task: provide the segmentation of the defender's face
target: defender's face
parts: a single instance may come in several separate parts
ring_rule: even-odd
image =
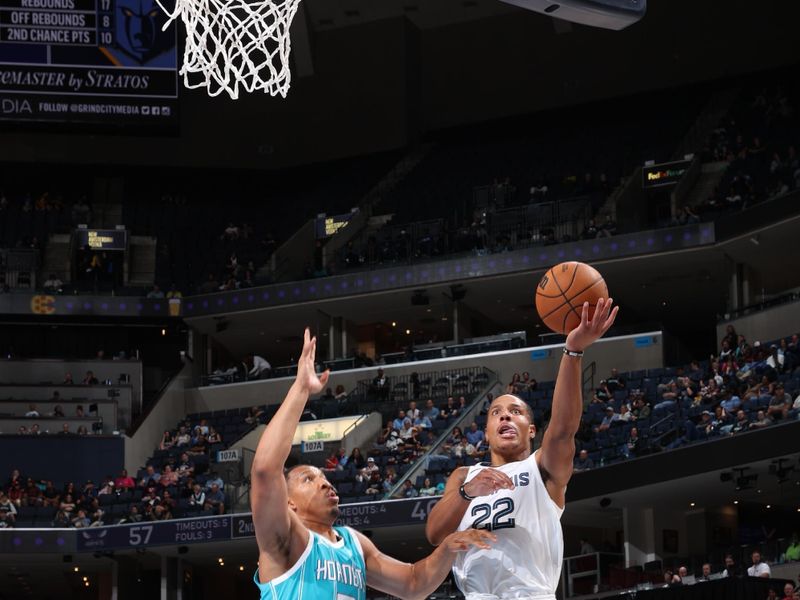
[[[535,435],[535,426],[530,421],[528,409],[523,401],[511,395],[503,395],[494,400],[490,406],[486,426],[486,435],[490,448],[503,452],[510,451],[519,451],[526,448],[530,449],[530,441]]]
[[[303,466],[295,469],[291,472],[287,483],[288,487],[289,506],[302,517],[318,521],[331,521],[339,516],[339,498],[335,489],[320,469],[312,466]]]

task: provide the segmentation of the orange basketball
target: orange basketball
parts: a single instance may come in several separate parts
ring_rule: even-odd
[[[589,302],[589,317],[591,318],[599,298],[608,298],[608,288],[601,274],[594,268],[584,263],[572,261],[559,264],[547,271],[538,284],[536,292],[536,308],[542,320],[548,328],[557,333],[566,334],[580,324],[583,302]]]

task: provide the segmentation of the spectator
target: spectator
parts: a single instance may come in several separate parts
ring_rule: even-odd
[[[13,526],[16,519],[17,512],[17,508],[14,502],[4,493],[0,492],[0,521],[3,527]]]
[[[336,386],[334,396],[335,400],[340,404],[347,400],[347,393],[343,385],[340,384]]]
[[[775,384],[774,391],[772,398],[769,403],[767,414],[772,420],[783,420],[788,416],[788,412],[792,409],[792,401],[790,396],[785,393],[784,386],[781,384]]]
[[[424,416],[428,418],[431,422],[438,418],[440,413],[439,409],[435,407],[434,403],[432,399],[428,399],[426,402],[426,407],[424,412]]]
[[[628,437],[623,448],[623,452],[627,458],[636,457],[640,449],[641,439],[638,435],[638,427],[632,427],[628,435]]]
[[[159,450],[164,451],[168,450],[175,445],[175,439],[169,430],[165,430],[163,434],[162,433],[162,438],[159,444]]]
[[[195,483],[193,486],[193,490],[191,495],[189,499],[189,504],[196,508],[201,508],[205,506],[206,496],[199,483]]]
[[[42,505],[49,507],[57,507],[60,502],[60,495],[58,491],[54,486],[52,481],[47,481],[45,488],[42,493]]]
[[[195,467],[194,463],[190,458],[188,452],[183,452],[180,457],[180,462],[175,470],[180,480],[183,480],[189,477],[193,477],[195,473]]]
[[[415,429],[420,430],[430,430],[432,427],[432,422],[427,416],[421,415],[414,420],[413,424]],[[417,410],[418,414],[419,412],[418,408]]]
[[[757,411],[757,421],[750,423],[750,429],[758,429],[766,427],[773,424],[773,420],[762,410]]]
[[[366,462],[361,452],[360,448],[357,447],[352,450],[350,455],[348,459],[348,467],[355,471],[359,471],[363,470],[366,465]]]
[[[617,390],[625,389],[626,385],[625,380],[619,376],[617,368],[612,368],[610,377],[606,378],[606,383],[609,391],[613,394]]]
[[[71,520],[72,524],[75,528],[87,528],[91,524],[91,520],[87,516],[86,511],[82,510],[78,510],[76,516]]]
[[[59,435],[71,435],[70,429],[68,423],[64,423],[62,424],[62,428],[59,432]]]
[[[468,457],[472,457],[475,453],[475,447],[469,443],[467,438],[464,435],[460,440],[458,444],[453,447],[451,451],[451,456],[455,459],[463,464]]]
[[[704,563],[702,566],[702,574],[695,580],[699,582],[702,581],[709,581],[712,571],[710,563]]]
[[[71,523],[69,514],[64,511],[59,509],[56,514],[52,523],[53,527],[60,528],[66,528],[70,527]]]
[[[466,434],[467,441],[472,445],[477,447],[484,439],[484,432],[478,428],[477,423],[473,421],[470,426],[470,430]]]
[[[63,281],[54,274],[52,272],[44,283],[43,286],[45,292],[51,294],[62,293]]]
[[[736,416],[736,420],[731,429],[730,433],[732,435],[748,431],[750,427],[750,423],[747,417],[747,415],[743,410],[739,410]]]
[[[264,414],[264,410],[259,406],[252,406],[249,411],[247,416],[245,417],[244,421],[249,424],[255,424],[259,422],[262,415]]]
[[[443,418],[442,419],[456,416],[458,411],[454,398],[451,395],[447,400],[446,404],[442,406],[439,412],[439,418]]]
[[[177,472],[175,472],[170,464],[165,464],[159,480],[160,485],[164,487],[168,487],[173,486],[177,484],[179,479]]]
[[[596,551],[592,544],[587,540],[587,539],[583,538],[579,540],[580,547],[579,554],[581,555],[592,554],[596,552]]]
[[[579,454],[575,461],[574,468],[575,472],[585,471],[594,468],[593,460],[589,456],[587,450],[582,449]]]
[[[51,416],[58,418],[64,418],[65,414],[62,406],[60,405],[56,405],[53,410],[53,412]]]
[[[188,446],[191,442],[191,438],[186,427],[181,425],[175,438],[175,446],[178,447]]]
[[[114,484],[115,488],[120,489],[132,489],[136,487],[134,479],[129,476],[126,469],[122,469],[119,476],[114,480]]]
[[[333,471],[337,470],[338,464],[338,458],[336,452],[332,451],[326,460],[324,465],[323,470],[328,471]]]
[[[225,510],[225,506],[224,504],[225,500],[224,495],[220,488],[216,484],[212,484],[210,491],[206,495],[205,510],[211,510],[216,511],[216,514],[224,514]]]
[[[783,596],[782,600],[794,600],[795,596],[795,592],[793,584],[790,582],[786,582],[784,585]]]
[[[148,516],[150,521],[162,521],[172,519],[173,517],[170,511],[161,504],[158,504],[153,507],[153,509]]]
[[[147,293],[146,297],[149,299],[164,299],[165,297],[163,292],[157,284],[154,284],[151,290]]]
[[[410,479],[404,482],[403,487],[400,493],[401,497],[408,498],[414,498],[419,496],[419,492],[417,490],[413,485]]]
[[[593,396],[591,403],[596,404],[600,404],[604,405],[610,400],[612,395],[610,391],[606,380],[601,380],[599,386],[596,390]]]
[[[392,427],[399,432],[403,428],[406,417],[405,411],[401,410],[398,411],[398,416],[394,419],[392,423]]]
[[[69,372],[67,372],[64,379],[61,384],[62,385],[73,385],[74,381],[73,380],[72,374]]]
[[[151,483],[155,484],[159,483],[161,476],[159,472],[155,468],[153,465],[148,465],[146,468],[142,478],[139,483],[139,487],[146,487]]]
[[[437,496],[437,488],[431,482],[430,478],[425,478],[422,486],[419,491],[419,496]]]
[[[213,426],[209,426],[209,433],[207,438],[208,444],[212,445],[222,443],[222,437],[216,430]]]
[[[29,410],[25,413],[25,417],[30,418],[39,418],[40,414],[38,410],[37,409],[35,404],[30,404],[29,406]]]
[[[725,568],[722,573],[722,577],[737,577],[741,576],[740,570],[736,564],[732,554],[725,554],[724,560],[725,564]]]
[[[63,499],[59,505],[59,510],[66,514],[69,519],[71,516],[76,507],[76,502],[75,504],[72,494],[66,493]]]
[[[264,379],[268,378],[271,371],[271,366],[269,362],[261,356],[253,354],[249,356],[247,360],[248,364],[252,366],[248,372],[248,379]]]
[[[594,431],[597,432],[607,431],[611,426],[615,422],[619,420],[619,415],[615,413],[612,406],[608,406],[605,411],[605,415],[601,422],[598,426],[594,428]]]
[[[746,570],[749,577],[758,577],[769,578],[771,575],[771,570],[769,566],[766,562],[762,562],[760,551],[754,551],[751,556],[753,565]]]
[[[128,516],[119,522],[138,523],[143,521],[143,515],[141,514],[137,505],[133,504],[130,509]]]
[[[376,377],[373,378],[371,386],[371,390],[374,395],[381,399],[385,399],[388,398],[389,390],[389,380],[385,375],[383,369],[378,368]]]
[[[421,415],[421,411],[417,407],[416,401],[412,401],[409,403],[409,407],[406,412],[406,416],[412,420],[412,423],[418,419],[419,419]]]
[[[77,405],[75,411],[75,417],[82,418],[85,416],[84,409],[82,405]]]
[[[795,531],[792,536],[790,543],[785,552],[785,557],[787,561],[800,561],[800,541],[798,541],[798,535]]]
[[[109,495],[114,493],[114,484],[113,479],[110,475],[105,478],[102,486],[98,491],[98,496],[103,495]]]
[[[90,370],[88,370],[82,382],[83,385],[96,385],[99,383],[93,372]]]
[[[209,478],[207,479],[204,487],[205,491],[209,491],[213,485],[216,485],[219,490],[224,490],[224,482],[215,470],[209,473]]]

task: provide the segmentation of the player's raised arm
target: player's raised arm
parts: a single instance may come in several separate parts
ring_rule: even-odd
[[[284,401],[262,435],[256,450],[251,469],[251,486],[250,497],[256,536],[260,552],[268,554],[277,563],[285,563],[288,557],[292,535],[300,533],[306,541],[308,532],[293,530],[300,529],[292,524],[299,524],[299,520],[290,514],[286,482],[284,476],[284,464],[291,450],[293,437],[309,395],[317,393],[324,389],[329,375],[328,370],[318,377],[315,371],[315,358],[316,338],[312,338],[308,327],[304,334],[304,345],[298,364],[297,376]]]
[[[372,542],[360,533],[356,533],[363,549],[369,587],[405,600],[421,600],[427,598],[443,582],[450,570],[457,553],[473,547],[488,549],[496,539],[495,535],[486,530],[471,529],[448,535],[441,544],[427,557],[413,564],[401,562],[380,552]]]
[[[595,312],[591,321],[588,316],[589,308],[588,302],[583,305],[580,325],[569,333],[565,345],[566,352],[580,353],[576,356],[565,353],[561,361],[554,392],[550,422],[545,432],[538,458],[538,462],[551,498],[562,508],[565,504],[565,489],[573,471],[573,462],[575,450],[574,437],[578,430],[583,409],[581,382],[582,372],[581,354],[612,326],[618,311],[618,307],[612,308],[613,300],[600,298],[597,303]]]

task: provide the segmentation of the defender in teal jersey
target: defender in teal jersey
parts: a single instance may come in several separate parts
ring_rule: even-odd
[[[284,465],[290,451],[295,430],[309,396],[321,392],[328,382],[329,373],[316,374],[314,364],[316,341],[306,328],[302,355],[299,360],[297,377],[280,408],[263,433],[255,454],[251,471],[251,504],[259,553],[259,566],[253,578],[264,600],[365,600],[367,586],[400,598],[425,598],[437,588],[447,575],[458,552],[474,547],[488,549],[495,536],[487,530],[473,529],[450,534],[431,555],[413,564],[403,563],[381,553],[367,537],[349,527],[332,527],[339,514],[337,493],[319,468],[306,465],[296,466],[284,474]]]

